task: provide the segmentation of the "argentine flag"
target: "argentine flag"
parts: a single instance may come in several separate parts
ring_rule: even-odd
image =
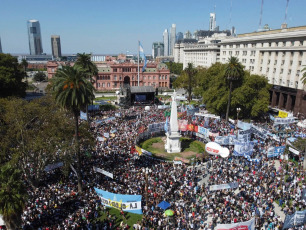
[[[144,65],[142,69],[142,72],[144,72],[147,64],[146,58],[144,52],[143,47],[139,41],[139,56],[143,59],[144,63]]]

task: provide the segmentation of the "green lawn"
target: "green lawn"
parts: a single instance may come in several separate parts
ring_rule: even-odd
[[[163,159],[172,161],[176,157],[182,157],[187,159],[191,159],[192,158],[198,153],[202,154],[204,153],[205,155],[205,144],[201,142],[192,140],[193,139],[187,138],[180,138],[181,142],[182,152],[180,153],[172,153],[170,154],[165,151],[164,147],[158,148],[151,146],[155,143],[161,143],[163,147],[164,143],[161,137],[156,137],[147,140],[141,143],[140,142],[140,147],[150,152],[157,158],[161,158]],[[195,153],[191,155],[184,157],[183,154],[190,151]],[[162,153],[163,157],[160,156]]]
[[[120,213],[120,210],[113,208],[107,208],[106,211],[109,211],[109,214],[112,215],[113,219],[115,216],[115,227],[119,227],[121,222],[127,223],[131,228],[132,229],[134,224],[138,222],[138,221],[141,222],[143,215],[139,214],[130,213],[128,212],[124,212],[125,218],[124,220]],[[100,216],[98,219],[101,221],[105,220],[107,217],[107,213],[102,211],[100,212]]]
[[[101,100],[115,100],[118,98],[115,96],[111,96],[107,97],[96,97],[95,99],[96,101]]]

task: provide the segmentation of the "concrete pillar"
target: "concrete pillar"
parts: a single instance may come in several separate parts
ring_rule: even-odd
[[[280,92],[279,101],[278,107],[279,109],[283,108],[284,98],[284,96],[282,92]]]
[[[274,107],[276,106],[277,96],[276,92],[273,90],[272,95],[272,97],[271,106]]]
[[[290,111],[292,107],[292,97],[289,93],[287,96],[287,101],[285,109],[288,111]]]

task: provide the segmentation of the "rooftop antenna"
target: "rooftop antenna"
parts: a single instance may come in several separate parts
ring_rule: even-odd
[[[287,16],[288,8],[289,0],[287,0],[286,8],[285,15],[285,19],[284,23],[287,23]]]
[[[259,25],[259,29],[261,29],[262,19],[263,8],[264,0],[262,0],[261,3],[261,7],[260,18]]]

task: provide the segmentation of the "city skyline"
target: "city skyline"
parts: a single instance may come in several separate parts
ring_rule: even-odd
[[[75,1],[73,5],[68,1],[64,2],[57,0],[47,1],[30,0],[26,2],[3,1],[0,11],[0,34],[3,52],[29,54],[27,29],[26,22],[31,19],[40,21],[42,44],[45,53],[51,54],[50,35],[59,34],[61,38],[62,54],[68,54],[82,52],[98,54],[109,54],[128,53],[133,54],[137,53],[137,43],[139,39],[143,43],[145,54],[150,54],[152,43],[156,41],[163,41],[163,31],[167,28],[169,32],[172,24],[176,24],[176,30],[185,33],[188,29],[192,33],[196,30],[208,30],[210,13],[214,12],[214,5],[217,19],[217,26],[222,30],[235,26],[238,34],[256,31],[259,27],[261,1],[254,1],[232,0],[232,11],[230,0],[218,0],[206,2],[195,0],[190,3],[179,0],[174,5],[172,1],[162,1],[158,4],[151,2],[143,3],[137,0],[129,2],[119,0],[115,3],[96,1],[89,2],[81,1]],[[263,7],[262,26],[268,24],[273,29],[279,29],[285,18],[286,0],[272,0],[268,2],[266,0]],[[306,17],[303,11],[306,2],[302,0],[289,1],[287,20],[288,27],[292,27],[306,25]],[[158,17],[149,14],[158,10]]]

